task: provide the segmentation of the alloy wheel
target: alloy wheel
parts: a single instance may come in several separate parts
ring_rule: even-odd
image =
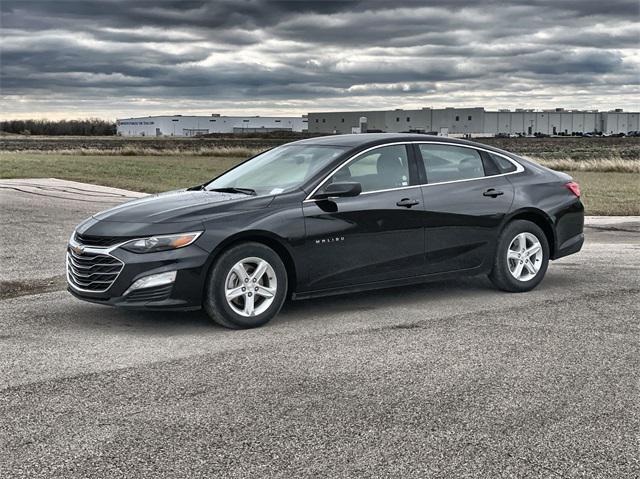
[[[523,282],[529,281],[535,277],[542,266],[543,260],[543,252],[541,243],[535,235],[527,232],[522,232],[515,236],[511,242],[507,251],[507,261],[509,270],[512,276],[516,279]]]
[[[277,290],[277,279],[273,267],[266,260],[256,257],[248,257],[237,262],[228,273],[225,283],[225,297],[228,304],[235,313],[245,317],[257,316],[265,312],[271,305],[275,298]]]

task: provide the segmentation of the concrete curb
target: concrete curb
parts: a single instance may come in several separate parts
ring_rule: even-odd
[[[32,179],[0,179],[0,188],[5,189],[11,189],[17,191],[62,199],[87,201],[120,203],[127,200],[147,196],[147,194],[138,192],[98,185],[84,183],[54,178],[36,178]]]

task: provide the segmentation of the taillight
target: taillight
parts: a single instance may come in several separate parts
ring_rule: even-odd
[[[564,186],[572,192],[575,196],[579,198],[581,196],[580,187],[578,183],[574,181],[567,182]]]

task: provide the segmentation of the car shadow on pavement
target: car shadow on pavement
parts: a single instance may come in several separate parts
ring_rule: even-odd
[[[369,311],[386,308],[405,307],[432,299],[455,298],[462,294],[491,290],[492,286],[486,278],[476,277],[452,281],[443,281],[332,296],[296,301],[287,301],[279,315],[271,321],[270,325],[292,323],[307,319],[320,320],[324,317],[336,314]],[[94,305],[77,301],[74,305],[73,325],[93,329],[97,328],[127,330],[136,334],[156,333],[187,334],[214,329],[225,330],[211,321],[203,310],[191,311],[167,311],[131,310]]]
[[[267,327],[298,323],[302,321],[316,321],[333,316],[359,312],[393,310],[397,308],[421,308],[440,305],[458,301],[462,298],[469,300],[475,299],[490,301],[490,297],[513,294],[497,290],[485,276],[465,278],[339,295],[296,301],[287,301],[280,313]],[[212,322],[203,310],[193,311],[160,311],[132,310],[102,307],[86,304],[76,304],[74,325],[82,325],[87,328],[103,328],[107,330],[125,330],[133,334],[189,334],[228,331]],[[535,291],[567,287],[576,281],[575,274],[571,271],[555,271],[553,275],[549,275]]]
[[[535,290],[528,293],[510,293],[497,289],[486,276],[478,276],[436,281],[406,286],[339,295],[296,301],[288,301],[284,306],[279,317],[274,320],[279,322],[292,321],[306,317],[320,319],[324,315],[371,311],[398,308],[412,308],[438,307],[443,304],[459,304],[461,308],[466,307],[460,303],[461,299],[490,303],[492,299],[517,294],[546,294],[545,290],[556,290],[572,287],[583,280],[578,279],[573,269],[562,270],[554,269]]]
[[[439,299],[449,297],[453,299],[462,294],[467,294],[495,289],[486,277],[479,277],[465,278],[404,286],[337,295],[297,301],[288,301],[280,314],[285,316],[297,314],[311,310],[316,317],[325,313],[364,311],[399,306],[406,307],[414,304],[418,305],[426,300]]]

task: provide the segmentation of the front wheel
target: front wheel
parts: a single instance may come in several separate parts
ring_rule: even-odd
[[[224,251],[214,264],[207,280],[204,307],[211,319],[222,326],[234,329],[241,329],[257,327],[265,324],[279,312],[284,303],[288,286],[286,269],[278,254],[268,247],[259,243],[242,243]]]
[[[500,236],[492,271],[489,276],[494,285],[503,290],[513,292],[523,292],[532,290],[541,282],[547,270],[549,258],[549,247],[547,239],[541,228],[534,223],[524,220],[516,220],[507,225]]]

